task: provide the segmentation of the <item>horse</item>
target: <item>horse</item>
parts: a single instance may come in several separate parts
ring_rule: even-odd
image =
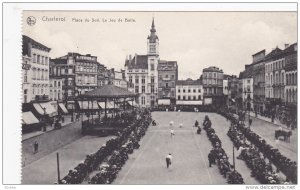
[[[292,135],[292,131],[277,130],[275,132],[275,139],[277,139],[282,136],[284,137],[284,141],[286,141],[290,142],[290,136]]]

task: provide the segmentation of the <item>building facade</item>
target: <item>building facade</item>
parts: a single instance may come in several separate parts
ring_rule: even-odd
[[[265,109],[264,100],[265,102],[265,60],[264,62],[265,56],[265,50],[261,50],[263,51],[258,52],[253,55],[252,54],[253,62],[253,107],[254,111],[261,114],[262,115]]]
[[[283,51],[277,47],[277,48],[273,49],[270,53],[266,55],[265,60],[265,100],[266,98],[265,104],[266,110],[269,116],[272,113],[277,105],[281,105],[285,100],[284,85],[285,87],[285,72],[284,68],[285,66],[285,62],[283,54]]]
[[[127,89],[127,82],[125,78],[125,70],[117,71],[116,71],[113,69],[111,69],[112,74],[113,72],[112,84],[119,87]]]
[[[196,80],[189,79],[185,80],[178,80],[176,84],[176,105],[202,105],[203,103],[203,87],[202,82],[200,79]]]
[[[241,102],[239,103],[242,103],[242,109],[253,110],[253,64],[249,65],[245,65],[245,70],[241,72],[239,76],[240,84],[240,92]]]
[[[104,85],[105,83],[105,73],[106,67],[102,64],[98,62],[97,65],[97,86],[100,87]]]
[[[51,49],[44,45],[34,40],[27,36],[23,35],[22,49],[22,53],[23,69],[22,68],[23,82],[22,86],[23,94],[23,103],[27,103],[34,100],[48,99],[49,97],[49,53]]]
[[[210,99],[212,103],[217,104],[221,103],[225,103],[223,99],[223,71],[216,67],[213,66],[203,69],[202,78],[203,87],[204,93],[204,98],[208,100],[209,99]]]
[[[297,43],[291,45],[284,50],[285,62],[285,73],[286,75],[285,80],[286,78],[285,92],[286,96],[285,97],[285,101],[287,105],[297,105]]]
[[[63,79],[59,78],[53,78],[50,76],[49,93],[49,99],[52,101],[61,101],[63,97],[62,89]]]
[[[137,94],[136,103],[142,107],[148,107],[157,105],[158,81],[158,73],[157,68],[159,60],[159,39],[156,33],[155,25],[153,19],[150,32],[151,32],[147,39],[147,55],[139,55],[135,54],[135,55],[132,59],[131,54],[128,59],[126,57],[125,64],[125,75],[126,79],[129,83],[128,90],[129,90]]]
[[[175,104],[176,102],[176,82],[178,79],[178,66],[176,61],[166,61],[160,60],[158,64],[158,99],[169,99],[171,104]]]

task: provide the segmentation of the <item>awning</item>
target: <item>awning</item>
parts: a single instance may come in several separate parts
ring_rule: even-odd
[[[48,102],[44,103],[40,103],[41,108],[47,108],[45,109],[46,113],[47,114],[51,117],[56,116],[58,114],[56,109]]]
[[[79,107],[81,109],[94,109],[98,110],[99,108],[97,102],[98,101],[92,101],[94,102],[88,101],[78,101]]]
[[[105,102],[98,102],[98,105],[103,109],[105,109]]]
[[[127,103],[131,105],[132,106],[137,106],[136,102],[134,101],[128,101]]]
[[[114,103],[112,102],[107,102],[107,108],[110,109],[114,109]]]
[[[63,103],[59,103],[59,106],[63,112],[67,114],[68,112],[68,111]]]
[[[158,105],[170,105],[170,99],[158,99]]]
[[[23,112],[22,115],[22,124],[26,124],[27,125],[39,123],[39,120],[34,116],[32,112],[28,111],[30,112]]]
[[[178,101],[177,99],[176,104],[177,105],[202,105],[202,101]]]
[[[34,103],[33,105],[37,112],[41,115],[47,114],[51,117],[56,116],[57,114],[57,112],[55,108],[48,102],[44,103]],[[44,111],[45,108],[45,113]]]

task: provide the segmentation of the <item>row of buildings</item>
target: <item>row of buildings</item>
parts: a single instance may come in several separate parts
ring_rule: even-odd
[[[203,69],[202,73],[198,79],[178,80],[178,68],[177,61],[170,61],[161,59],[159,53],[159,40],[156,30],[154,20],[152,20],[150,34],[147,38],[147,53],[143,55],[136,54],[127,56],[124,65],[124,70],[118,71],[113,69],[109,69],[98,61],[96,57],[89,54],[83,55],[78,53],[70,52],[63,56],[53,59],[49,57],[50,48],[26,36],[23,36],[23,103],[27,103],[42,100],[62,101],[68,109],[74,109],[74,100],[76,96],[87,92],[105,84],[112,84],[129,90],[137,94],[136,103],[142,107],[147,107],[161,105],[191,105],[216,104],[226,104],[237,108],[248,109],[261,113],[269,112],[277,105],[295,106],[297,101],[297,44],[288,45],[283,49],[276,48],[267,54],[265,50],[255,53],[251,64],[245,65],[245,69],[237,76],[224,74],[223,70],[213,66]]]

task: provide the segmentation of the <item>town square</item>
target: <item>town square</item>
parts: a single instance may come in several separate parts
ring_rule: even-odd
[[[292,12],[105,12],[23,11],[22,57],[22,103],[21,107],[22,119],[21,161],[22,173],[21,184],[50,184],[65,185],[69,184],[156,185],[228,185],[232,184],[247,185],[297,185],[298,142],[297,111],[297,14]]]

